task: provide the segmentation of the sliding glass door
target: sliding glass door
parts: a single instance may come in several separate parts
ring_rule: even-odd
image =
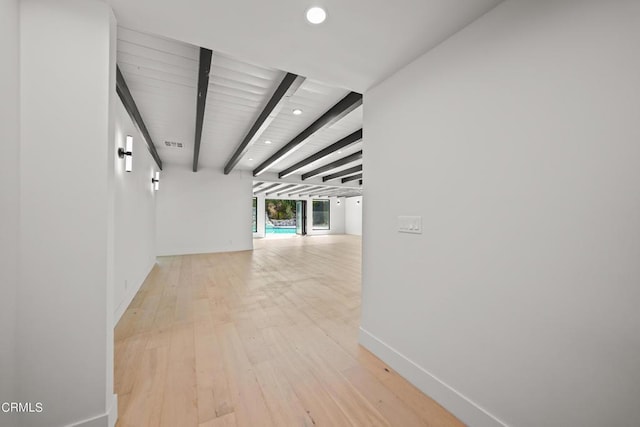
[[[312,207],[313,223],[312,221],[313,230],[330,230],[330,200],[312,200]]]
[[[306,201],[302,200],[296,200],[296,234],[301,235],[307,235],[306,226]]]

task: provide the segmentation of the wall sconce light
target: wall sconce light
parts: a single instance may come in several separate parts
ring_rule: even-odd
[[[359,204],[360,204],[360,200],[356,200],[356,203]]]
[[[338,206],[339,205],[341,204],[341,200],[339,198],[337,201]]]
[[[157,191],[159,190],[160,172],[156,171],[155,174],[155,176],[151,178],[152,185],[154,190]]]
[[[125,159],[125,172],[132,172],[132,157],[133,137],[127,134],[126,139],[126,143],[125,148],[118,148],[118,156]]]

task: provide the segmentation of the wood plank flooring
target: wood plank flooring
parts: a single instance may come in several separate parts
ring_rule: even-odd
[[[119,398],[119,427],[166,426],[176,427],[271,426],[461,426],[460,421],[419,391],[357,343],[360,309],[360,287],[361,243],[359,237],[339,235],[256,240],[254,251],[169,257],[161,257],[115,329],[115,390]]]

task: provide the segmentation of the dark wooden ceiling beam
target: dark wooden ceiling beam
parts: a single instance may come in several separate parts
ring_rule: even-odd
[[[195,134],[194,145],[193,168],[193,172],[197,172],[198,168],[199,157],[201,142],[203,124],[209,83],[209,79],[212,57],[212,51],[205,48],[200,48],[198,83],[197,96]]]
[[[289,187],[287,191],[282,191],[277,194],[279,196],[283,195],[284,194],[293,194],[291,193],[297,191],[301,191],[308,186],[304,185],[294,184],[293,187]]]
[[[333,174],[328,175],[322,178],[324,182],[335,179],[354,174],[362,171],[362,165],[358,165]]]
[[[275,188],[281,185],[281,183],[275,183],[262,188],[256,191],[253,193],[257,195]]]
[[[300,188],[290,190],[288,193],[289,196],[296,195],[300,196],[305,194],[316,189],[320,187],[307,185]]]
[[[326,195],[328,193],[324,191],[319,191],[321,192],[316,192],[312,194],[308,194],[307,196],[312,198],[317,197],[321,197]]]
[[[278,192],[286,190],[296,186],[296,184],[290,184],[279,187],[277,190],[271,191],[268,192],[267,195],[271,195],[275,194],[279,196],[280,194],[276,193]]]
[[[313,170],[302,175],[300,179],[305,180],[310,178],[330,171],[346,165],[355,161],[362,159],[363,151],[361,150],[357,152],[345,157]]]
[[[148,149],[159,169],[163,170],[162,163],[152,139],[133,98],[119,67],[117,65],[116,70],[116,89],[117,93],[132,121],[145,140]]]
[[[302,196],[306,195],[310,195],[309,194],[324,188],[323,186],[314,186],[309,188],[299,193],[298,194]]]
[[[359,174],[351,176],[343,178],[342,178],[341,182],[344,183],[352,181],[359,180],[362,178],[362,174]]]
[[[279,173],[279,178],[284,178],[292,174],[296,171],[336,152],[344,148],[361,140],[363,134],[362,129],[360,129],[345,137],[333,144],[325,148],[301,161],[293,165]]]
[[[339,190],[339,188],[328,186],[324,186],[308,194],[310,196],[314,196],[323,195]]]
[[[299,148],[307,139],[320,130],[337,122],[362,104],[362,95],[355,92],[351,92],[327,111],[319,118],[308,127],[290,141],[283,147],[258,166],[253,172],[253,176],[258,176],[293,151]]]
[[[314,195],[310,195],[310,197],[330,197],[335,195],[339,193],[335,191],[324,191],[326,192],[321,192],[317,193]]]
[[[288,197],[302,196],[300,190],[295,190],[291,192],[289,192],[287,193]]]
[[[355,189],[346,187],[340,187],[342,188],[338,188],[334,189],[327,193],[324,193],[330,196],[334,196],[338,195],[349,194],[354,192],[358,190]]]
[[[293,95],[303,82],[305,78],[292,73],[287,73],[254,123],[247,134],[238,146],[227,162],[224,168],[224,173],[229,174],[249,149],[268,127],[278,114],[287,99]]]
[[[263,182],[257,182],[259,183],[255,183],[253,186],[254,190],[255,189],[263,185],[265,183]]]

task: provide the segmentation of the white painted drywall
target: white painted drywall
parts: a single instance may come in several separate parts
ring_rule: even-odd
[[[157,193],[157,255],[172,255],[249,250],[253,249],[252,234],[252,175],[248,172],[235,172],[225,176],[221,171],[203,168],[196,173],[182,166],[167,165],[162,174],[161,190]]]
[[[472,426],[494,425],[498,423],[447,388],[445,384],[503,422],[515,426],[640,426],[640,285],[640,95],[640,2],[623,0],[604,1],[507,1],[364,95],[364,125],[367,140],[363,264],[362,341]],[[422,215],[423,235],[397,233],[398,215]]]
[[[362,196],[354,197],[345,199],[345,233],[355,235],[362,235],[362,217],[363,213]]]
[[[155,200],[157,192],[153,191],[151,180],[154,173],[159,170],[147,148],[145,141],[132,122],[119,98],[116,103],[115,138],[115,147],[124,147],[127,134],[133,136],[133,172],[125,172],[123,160],[114,155],[115,185],[115,257],[114,280],[114,323],[117,323],[155,264],[156,224]],[[162,189],[163,177],[161,172],[160,190]]]
[[[19,213],[19,57],[18,0],[0,1],[0,51],[3,57],[0,66],[0,125],[3,135],[2,154],[0,162],[0,316],[0,379],[0,402],[15,400],[14,390],[15,370],[16,316],[16,296],[18,280],[18,237]],[[3,419],[7,419],[8,426],[8,417],[0,411],[0,425],[4,424]]]
[[[43,402],[42,414],[26,414],[19,417],[23,426],[106,425],[114,423],[117,410],[113,388],[113,308],[112,304],[113,234],[113,158],[115,154],[112,103],[115,92],[115,18],[106,3],[90,0],[28,0],[20,2],[20,133],[20,284],[18,293],[17,368],[17,393],[21,402]]]

